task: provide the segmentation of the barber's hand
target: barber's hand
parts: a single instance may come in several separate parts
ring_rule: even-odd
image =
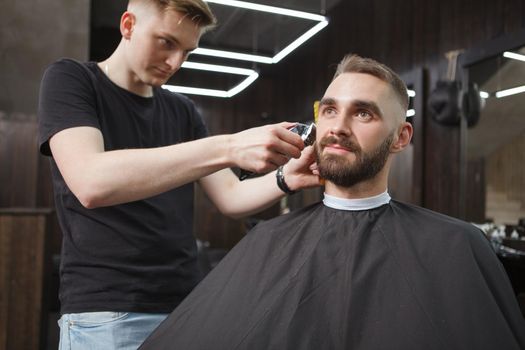
[[[304,147],[304,143],[300,136],[288,130],[295,125],[295,123],[285,122],[269,125],[250,129],[231,135],[230,140],[229,157],[236,166],[249,171],[259,173],[269,172],[286,163],[291,158],[299,158]]]
[[[322,184],[317,167],[315,150],[315,146],[309,146],[304,149],[300,158],[290,160],[290,162],[284,166],[283,171],[285,182],[290,189],[294,191],[301,189],[319,186]]]

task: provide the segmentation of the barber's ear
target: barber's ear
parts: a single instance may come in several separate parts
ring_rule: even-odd
[[[125,12],[124,12],[121,18],[120,24],[120,28],[121,34],[125,39],[130,39],[131,35],[132,34],[135,22],[135,15],[132,13],[127,11]]]
[[[413,133],[413,128],[411,124],[407,122],[403,122],[403,124],[399,127],[398,131],[397,136],[394,140],[394,142],[391,147],[391,151],[392,153],[396,153],[401,151],[407,147],[410,143]]]

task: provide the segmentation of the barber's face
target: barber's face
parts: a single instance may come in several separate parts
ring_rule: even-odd
[[[126,45],[127,61],[137,81],[148,85],[159,86],[165,83],[180,67],[187,58],[190,52],[197,47],[201,34],[201,30],[191,19],[180,13],[173,10],[160,11],[153,6],[144,9],[140,8],[132,14],[134,20],[133,27],[129,39],[125,41]]]
[[[374,178],[384,167],[391,152],[391,146],[396,136],[397,126],[395,113],[400,113],[400,107],[389,85],[376,77],[367,74],[357,73],[344,73],[336,78],[329,86],[320,104],[317,126],[317,148],[318,166],[321,177],[341,187],[350,187],[360,182]]]

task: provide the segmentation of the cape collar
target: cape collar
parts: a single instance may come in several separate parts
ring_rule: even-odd
[[[389,203],[391,198],[387,191],[386,191],[381,194],[376,196],[365,198],[355,199],[351,199],[341,198],[329,195],[324,192],[324,197],[323,202],[325,206],[335,209],[339,210],[356,211],[363,210],[367,210],[379,207],[385,204]]]

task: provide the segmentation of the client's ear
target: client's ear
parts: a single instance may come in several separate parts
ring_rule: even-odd
[[[393,143],[391,147],[391,151],[392,153],[396,153],[401,151],[407,147],[410,143],[413,133],[413,129],[412,125],[408,122],[403,122],[400,126],[398,130],[397,137],[395,138]]]

